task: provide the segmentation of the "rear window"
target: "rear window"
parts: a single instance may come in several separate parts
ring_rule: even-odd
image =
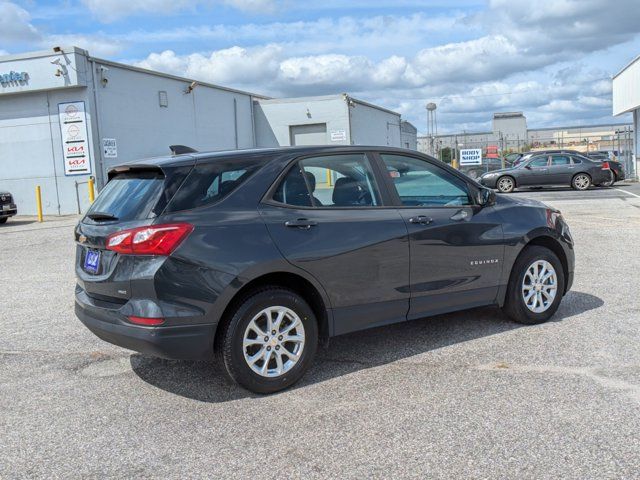
[[[87,215],[100,212],[111,215],[119,221],[128,221],[148,218],[163,193],[164,175],[158,171],[137,171],[117,174],[108,182],[96,200],[88,210]]]
[[[173,212],[191,209],[215,203],[226,197],[263,165],[262,158],[258,157],[248,158],[222,159],[199,164],[195,166],[169,204],[167,208],[167,212]]]

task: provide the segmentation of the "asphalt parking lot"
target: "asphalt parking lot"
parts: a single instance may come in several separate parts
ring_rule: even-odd
[[[481,308],[333,338],[328,348],[320,351],[314,367],[297,387],[271,396],[255,396],[223,380],[212,364],[161,360],[136,354],[100,341],[81,325],[73,314],[74,250],[71,233],[77,217],[61,217],[39,224],[28,218],[11,219],[0,231],[0,478],[193,478],[401,478],[638,478],[640,463],[640,186],[625,185],[576,193],[568,189],[530,190],[513,194],[538,199],[562,209],[577,243],[575,284],[551,322],[527,328],[510,322],[497,308]]]

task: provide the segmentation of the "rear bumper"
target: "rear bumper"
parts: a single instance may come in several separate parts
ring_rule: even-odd
[[[75,306],[76,315],[88,329],[101,339],[115,345],[149,355],[170,359],[209,360],[213,358],[213,345],[215,329],[215,325],[211,324],[179,325],[152,327],[137,326],[128,323],[125,316],[120,313],[118,309],[99,306],[89,300],[85,293],[76,293]]]

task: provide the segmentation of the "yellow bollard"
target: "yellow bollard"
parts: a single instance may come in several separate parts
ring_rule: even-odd
[[[35,191],[36,195],[37,212],[38,222],[43,222],[43,212],[42,205],[41,192],[41,188],[38,184]]]
[[[94,202],[95,198],[94,182],[93,178],[89,178],[88,183],[88,188],[89,200],[91,204]]]
[[[458,161],[455,157],[452,161],[452,167],[456,169],[458,169]]]
[[[331,187],[332,185],[332,174],[331,170],[327,168],[326,170],[327,182],[328,187]]]

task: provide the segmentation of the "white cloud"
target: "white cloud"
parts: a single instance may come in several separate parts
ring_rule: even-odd
[[[211,7],[225,5],[252,14],[272,12],[276,7],[276,2],[272,0],[151,0],[82,0],[83,4],[93,13],[98,20],[108,22],[135,14],[150,14],[167,16],[179,11],[190,10],[194,11],[199,7]]]
[[[14,3],[3,1],[0,4],[0,41],[8,43],[30,42],[39,39],[40,36],[36,28],[30,23],[31,19],[30,14],[24,9]]]

